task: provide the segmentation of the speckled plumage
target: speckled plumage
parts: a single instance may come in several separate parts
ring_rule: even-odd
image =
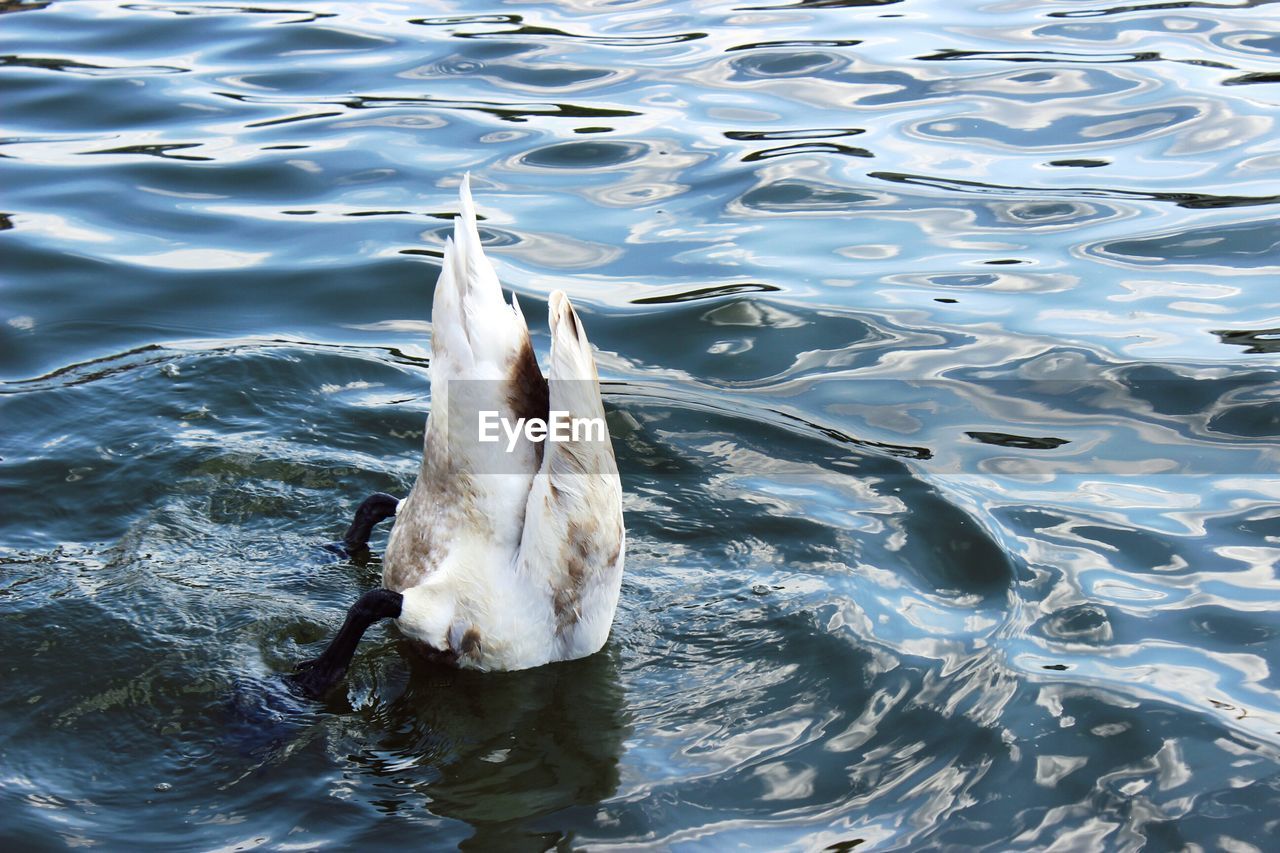
[[[566,410],[574,418],[604,418],[594,358],[586,334],[567,297],[557,290],[548,299],[552,345],[547,383],[539,369],[516,298],[505,304],[495,272],[482,251],[467,179],[460,188],[461,208],[434,295],[431,376],[433,401],[425,435],[423,459],[413,490],[400,504],[384,559],[383,586],[405,596],[398,624],[404,634],[463,666],[481,669],[521,669],[592,654],[606,642],[617,603],[625,550],[620,483],[610,441],[531,442],[522,437],[510,455],[502,445],[481,444],[469,420],[478,408],[497,411],[510,420]]]

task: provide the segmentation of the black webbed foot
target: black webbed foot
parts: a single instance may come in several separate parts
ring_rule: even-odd
[[[307,698],[315,700],[322,699],[345,675],[348,666],[344,664],[336,668],[325,665],[322,657],[297,663],[293,673],[284,676],[285,683],[296,692]]]
[[[312,699],[320,699],[342,679],[346,672],[359,641],[370,625],[383,618],[399,618],[402,605],[402,594],[386,589],[377,589],[366,593],[352,605],[338,634],[320,657],[299,663],[292,674],[285,676],[285,682],[298,692]]]
[[[331,543],[326,548],[349,558],[368,551],[368,543],[373,527],[378,523],[395,515],[399,501],[392,496],[384,493],[375,493],[365,499],[358,508],[354,518],[340,543]]]

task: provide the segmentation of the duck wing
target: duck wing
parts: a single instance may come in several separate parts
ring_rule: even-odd
[[[467,175],[460,185],[460,213],[454,220],[453,238],[446,240],[443,263],[433,297],[430,377],[433,403],[426,424],[423,459],[414,487],[397,512],[384,563],[384,587],[398,591],[418,584],[448,556],[449,544],[484,543],[485,560],[514,561],[522,534],[524,513],[531,482],[541,459],[541,446],[520,435],[510,445],[499,428],[496,441],[481,441],[480,418],[491,412],[489,420],[516,423],[519,418],[546,418],[548,387],[537,363],[526,323],[515,296],[506,304],[495,270],[482,249]]]
[[[565,421],[571,424],[560,431],[568,440],[546,440],[542,460],[528,498],[518,566],[528,579],[544,583],[552,600],[560,658],[571,659],[596,652],[606,641],[619,594],[625,543],[619,475],[605,420],[594,356],[582,325],[565,293],[556,290],[549,298],[549,321],[552,340],[549,373],[549,420],[552,430]]]

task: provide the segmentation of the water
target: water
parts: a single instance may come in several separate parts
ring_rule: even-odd
[[[0,472],[5,496],[0,525],[0,834],[9,849],[331,849],[358,845],[823,849],[1268,849],[1280,809],[1280,634],[1278,425],[1280,40],[1273,5],[1255,4],[875,2],[208,4],[55,0],[1,5]],[[546,351],[544,296],[555,286],[571,293],[597,347],[626,496],[629,548],[622,603],[607,650],[592,659],[511,674],[458,673],[408,659],[391,627],[371,632],[339,694],[316,706],[280,691],[278,676],[319,649],[380,565],[336,561],[324,549],[367,493],[409,488],[428,406],[429,299],[461,172],[471,170],[486,242]]]

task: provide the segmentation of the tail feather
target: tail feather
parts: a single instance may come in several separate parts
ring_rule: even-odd
[[[549,377],[554,380],[589,380],[593,383],[598,383],[598,375],[592,350],[581,322],[564,291],[556,290],[549,297],[549,323],[552,342],[550,360]],[[580,390],[592,392],[575,395],[567,393],[570,386],[566,386],[564,402],[589,410],[580,412],[583,416],[593,415],[597,412],[603,413],[597,385],[585,386]]]
[[[597,651],[606,639],[619,588],[625,539],[622,517],[620,481],[607,426],[601,435],[545,443],[542,463],[532,485],[526,508],[519,563],[522,572],[547,584],[553,595],[557,636],[564,657],[577,657]],[[595,361],[582,324],[564,292],[556,291],[549,297],[549,320],[552,342],[549,372],[549,409],[553,414],[563,412],[573,419],[605,420]]]
[[[594,356],[584,328],[567,296],[557,289],[549,297],[549,322],[552,342],[548,375],[549,397],[549,412],[566,412],[571,419],[605,420]],[[607,439],[602,442],[549,443],[544,455],[543,473],[549,474],[559,487],[576,493],[582,484],[572,474],[616,472],[612,449]]]
[[[444,257],[433,300],[430,376],[434,409],[442,415],[429,422],[426,459],[432,464],[478,465],[481,471],[484,463],[463,453],[460,434],[451,445],[446,414],[450,410],[450,384],[461,380],[465,398],[455,398],[457,416],[491,410],[510,416],[514,407],[507,391],[512,377],[540,376],[534,356],[526,323],[515,301],[506,304],[495,270],[484,254],[476,222],[476,215],[466,175],[459,186],[459,213],[454,222],[454,234],[445,240]]]
[[[514,314],[504,301],[496,272],[483,250],[467,173],[460,184],[460,214],[454,221],[454,245],[459,250],[458,258],[464,284],[463,293],[464,321],[474,349],[482,353],[482,357],[493,358],[494,354],[486,351],[488,340],[479,340],[477,333],[481,330],[487,330],[499,318],[509,323]],[[501,345],[507,341],[494,341]]]
[[[467,174],[459,187],[460,213],[455,219],[452,239],[446,239],[443,263],[433,302],[433,383],[456,379],[480,379],[497,378],[528,339],[527,325],[517,306],[505,303],[496,271],[483,251]]]

